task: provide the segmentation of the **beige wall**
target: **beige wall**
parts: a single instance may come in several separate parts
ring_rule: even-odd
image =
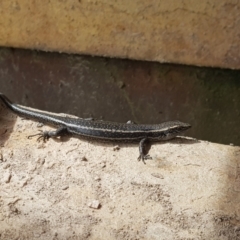
[[[240,2],[227,0],[203,0],[169,1],[137,0],[133,1],[125,0],[120,1],[104,0],[71,0],[67,1],[59,0],[44,0],[40,1],[28,0],[1,0],[0,5],[0,45],[62,52],[77,53],[115,57],[187,64],[203,66],[216,66],[236,69],[240,69]]]

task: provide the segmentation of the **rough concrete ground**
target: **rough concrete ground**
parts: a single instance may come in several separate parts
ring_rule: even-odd
[[[107,144],[88,142],[74,138],[59,140],[50,139],[47,143],[37,143],[36,138],[30,139],[26,138],[38,130],[40,124],[14,117],[1,108],[0,117],[0,142],[1,146],[0,163],[0,239],[152,239],[240,239],[240,147],[223,145],[183,138],[179,138],[169,142],[154,144],[149,151],[154,160],[149,160],[146,165],[137,161],[138,153],[138,146],[129,144],[121,144],[119,149],[113,144]],[[44,126],[40,128],[45,130],[50,127]]]

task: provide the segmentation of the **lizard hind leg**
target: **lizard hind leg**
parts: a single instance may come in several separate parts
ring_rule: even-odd
[[[40,132],[36,134],[28,136],[28,139],[33,138],[31,137],[40,136],[37,139],[37,141],[40,141],[42,139],[45,143],[49,138],[53,138],[66,135],[68,134],[68,130],[67,127],[61,127],[59,128],[55,131],[44,131],[40,130]]]

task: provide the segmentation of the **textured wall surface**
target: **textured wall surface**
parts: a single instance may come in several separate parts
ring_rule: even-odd
[[[54,112],[69,113],[85,118],[92,117],[111,121],[124,122],[131,120],[137,123],[157,123],[177,119],[191,124],[193,128],[188,131],[188,136],[215,142],[240,145],[239,125],[240,119],[240,70],[204,68],[146,62],[73,55],[14,49],[0,49],[0,91],[7,95],[12,101],[20,104]]]
[[[0,4],[0,45],[62,52],[81,53],[95,55],[176,63],[204,66],[216,66],[235,69],[240,69],[240,16],[239,12],[240,2],[232,0],[221,0],[204,1],[192,0],[148,1],[142,0],[132,1],[124,0],[120,1],[104,0],[71,0],[67,1],[59,0],[45,0],[41,1],[27,0],[2,0]]]

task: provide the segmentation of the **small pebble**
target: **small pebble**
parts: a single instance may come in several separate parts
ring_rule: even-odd
[[[4,174],[4,177],[3,178],[5,183],[9,183],[11,179],[12,176],[11,173],[7,172],[9,173]]]
[[[100,207],[100,202],[97,200],[93,200],[92,202],[88,203],[88,207],[92,208],[97,209]]]
[[[88,161],[86,157],[84,155],[84,158],[83,156],[81,160],[84,161]]]
[[[66,185],[62,187],[62,190],[66,190],[70,187]]]
[[[151,173],[152,176],[157,178],[164,179],[164,176],[162,174],[158,173]]]
[[[120,150],[120,147],[117,145],[113,147],[113,150],[116,151]]]

